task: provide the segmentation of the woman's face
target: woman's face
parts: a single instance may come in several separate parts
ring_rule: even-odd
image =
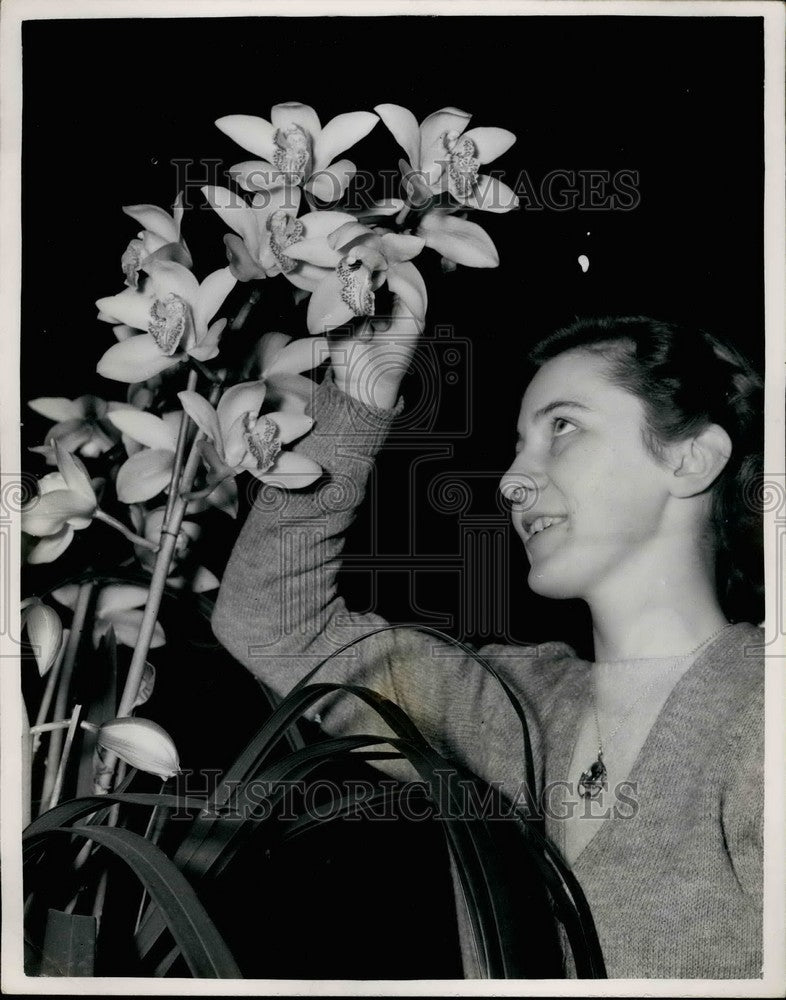
[[[650,453],[643,438],[644,412],[640,399],[606,379],[607,362],[599,354],[579,349],[561,354],[542,365],[525,391],[517,427],[516,458],[499,486],[512,503],[513,526],[523,541],[530,562],[529,583],[532,590],[547,597],[590,599],[601,588],[642,579],[657,563],[666,531],[665,516],[671,471]],[[515,494],[518,486],[526,487],[526,493]]]

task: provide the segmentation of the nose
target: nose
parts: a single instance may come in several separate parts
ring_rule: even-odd
[[[525,511],[534,507],[545,485],[545,476],[540,472],[535,471],[529,462],[525,462],[521,452],[507,471],[502,477],[499,484],[499,490],[507,502],[518,511]]]

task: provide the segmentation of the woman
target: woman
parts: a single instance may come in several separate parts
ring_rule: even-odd
[[[739,619],[738,598],[752,592],[746,571],[761,572],[757,558],[743,555],[760,540],[755,513],[745,504],[760,468],[761,381],[736,354],[705,334],[639,317],[578,322],[547,339],[533,354],[538,367],[522,399],[515,458],[500,484],[530,562],[529,585],[538,595],[586,600],[592,615],[595,662],[585,662],[560,641],[533,646],[490,645],[480,649],[523,702],[532,727],[547,831],[572,867],[590,903],[610,977],[741,978],[761,976],[763,741],[762,630]],[[390,335],[376,332],[369,339],[331,338],[332,370],[313,395],[314,429],[297,447],[327,469],[328,489],[257,498],[227,567],[214,618],[217,637],[263,682],[281,693],[335,649],[385,623],[377,615],[350,613],[334,587],[345,531],[363,494],[374,458],[404,400],[395,401],[422,325],[399,303]],[[380,632],[334,658],[322,677],[370,685],[400,704],[439,749],[515,799],[521,792],[524,754],[515,717],[496,682],[465,655],[414,629]],[[320,721],[328,731],[381,731],[355,699],[336,698],[320,708]]]

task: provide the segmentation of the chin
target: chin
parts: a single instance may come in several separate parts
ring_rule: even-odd
[[[553,559],[543,559],[531,563],[527,580],[530,590],[540,596],[560,600],[583,598],[588,588],[588,581],[585,574],[578,575],[575,569],[583,563],[574,557],[566,560]]]

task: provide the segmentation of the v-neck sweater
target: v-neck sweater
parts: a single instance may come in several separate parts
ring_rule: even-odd
[[[571,866],[590,904],[610,978],[753,978],[762,972],[763,638],[761,629],[743,622],[725,630],[701,652],[672,688],[629,773],[628,809],[606,820]],[[499,683],[463,651],[414,627],[373,632],[389,624],[377,614],[350,612],[336,587],[344,536],[364,495],[373,461],[404,401],[391,411],[366,406],[338,390],[328,373],[307,407],[315,426],[296,448],[326,469],[324,479],[305,491],[260,490],[241,531],[224,575],[212,623],[217,637],[265,686],[283,695],[307,672],[352,639],[365,638],[329,661],[316,679],[369,686],[399,704],[438,750],[520,802],[524,794],[525,756],[521,725]],[[491,644],[479,648],[524,707],[532,739],[539,796],[549,837],[564,852],[564,813],[575,799],[575,777],[568,773],[581,713],[590,695],[591,665],[561,641],[532,645]],[[392,733],[361,700],[339,693],[320,703],[311,715],[330,733]],[[415,776],[407,763],[395,761],[380,766],[403,780]],[[473,976],[472,948],[462,936],[465,975]],[[569,959],[565,975],[576,974]]]

